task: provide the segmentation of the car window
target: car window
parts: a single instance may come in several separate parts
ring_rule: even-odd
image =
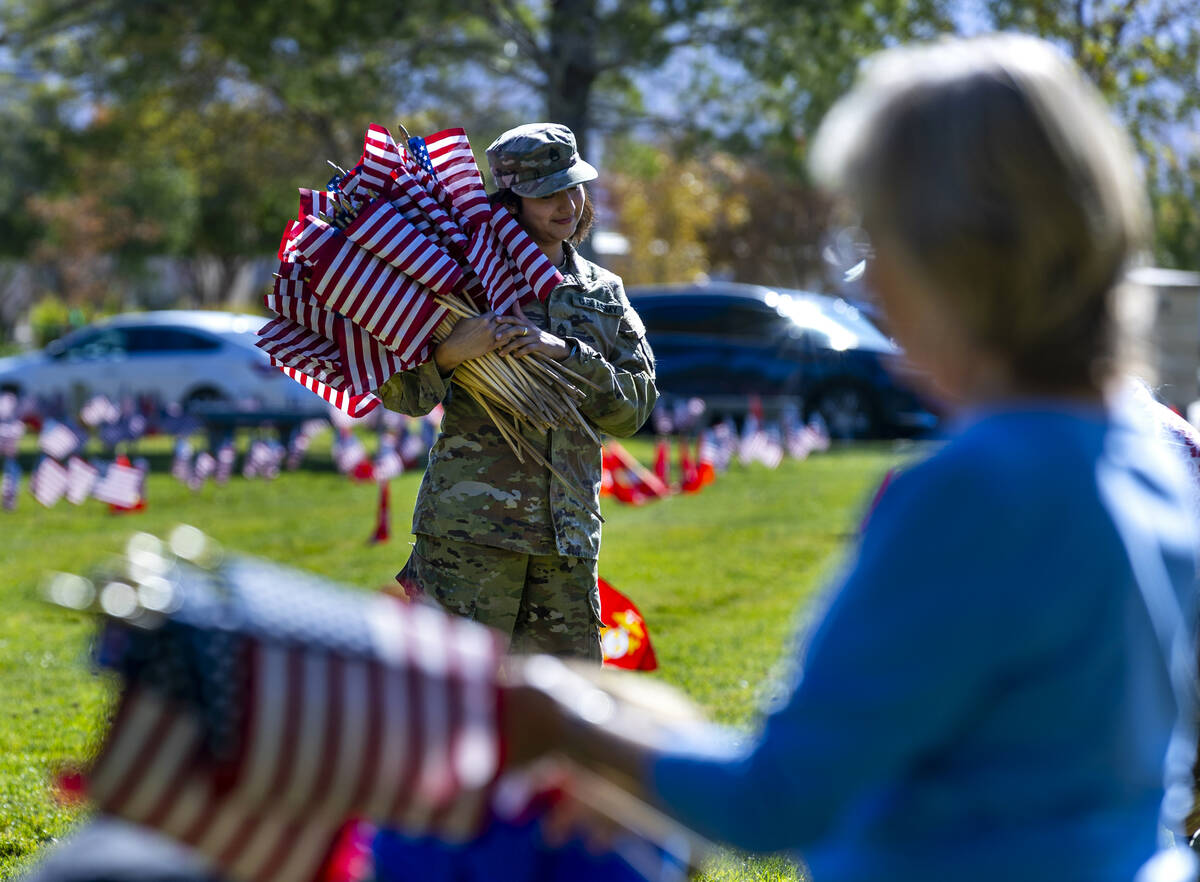
[[[894,352],[898,347],[884,335],[856,308],[840,299],[801,294],[781,297],[780,308],[799,328],[804,329],[819,345],[838,350],[851,348],[864,349],[880,352]]]
[[[165,326],[137,326],[128,328],[128,352],[140,354],[162,354],[178,352],[201,352],[214,351],[220,348],[220,342],[212,337],[181,328]]]
[[[101,328],[81,332],[68,340],[64,340],[61,352],[55,357],[67,360],[92,360],[106,358],[125,353],[127,344],[125,332],[119,328]]]
[[[757,301],[717,296],[690,297],[686,296],[661,297],[634,300],[635,308],[650,334],[672,333],[742,338],[756,340],[767,340],[779,335],[785,323],[777,311]]]

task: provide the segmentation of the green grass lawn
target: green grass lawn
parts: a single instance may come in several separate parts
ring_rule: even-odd
[[[389,583],[409,553],[407,528],[420,475],[409,473],[392,483],[393,541],[369,547],[378,495],[374,486],[354,483],[330,470],[319,444],[311,456],[312,467],[269,482],[234,479],[224,487],[210,484],[195,494],[166,475],[168,451],[165,443],[147,445],[153,467],[145,512],[115,516],[95,500],[77,508],[64,502],[46,511],[24,491],[15,512],[0,512],[0,706],[0,880],[14,877],[45,843],[68,832],[79,817],[77,810],[56,805],[47,786],[51,772],[58,764],[83,757],[96,744],[112,695],[111,682],[90,672],[85,655],[92,628],[86,617],[50,607],[39,599],[39,586],[48,570],[86,573],[140,529],[164,536],[177,522],[195,524],[228,548],[301,567],[367,590]],[[600,573],[639,605],[648,622],[661,668],[653,675],[682,689],[721,723],[748,724],[797,619],[816,590],[830,576],[872,490],[886,469],[907,456],[907,448],[880,445],[839,449],[801,462],[787,461],[776,471],[735,466],[704,491],[632,509],[608,500]],[[798,873],[783,861],[724,854],[707,873],[711,881],[796,879]],[[648,443],[629,445],[643,462],[651,460]]]

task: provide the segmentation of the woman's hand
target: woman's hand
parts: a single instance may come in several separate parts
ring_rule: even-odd
[[[501,355],[521,356],[539,352],[557,361],[561,361],[569,355],[570,349],[562,339],[537,327],[523,312],[519,304],[514,304],[514,315],[497,316],[497,321],[506,329],[511,330],[512,334],[499,349]]]
[[[505,320],[491,311],[474,317],[460,319],[454,326],[447,338],[438,345],[434,353],[434,359],[439,372],[446,376],[464,361],[481,356],[503,345],[522,332],[510,324],[501,324]]]

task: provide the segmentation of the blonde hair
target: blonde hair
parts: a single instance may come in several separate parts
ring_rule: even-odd
[[[848,196],[870,236],[895,244],[976,343],[1006,360],[1016,379],[1038,388],[1073,388],[1098,385],[1112,371],[1115,336],[1112,298],[1129,260],[1146,238],[1147,214],[1128,139],[1112,123],[1098,93],[1055,48],[1036,38],[1007,34],[887,50],[870,61],[858,86],[832,109],[818,132],[810,164],[817,179]]]

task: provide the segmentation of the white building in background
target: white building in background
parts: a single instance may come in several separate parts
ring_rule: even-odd
[[[1149,267],[1140,267],[1131,271],[1119,302],[1121,324],[1128,334],[1128,356],[1130,370],[1148,383],[1162,401],[1175,408],[1195,423],[1200,417],[1200,406],[1193,406],[1200,398],[1200,273]]]

